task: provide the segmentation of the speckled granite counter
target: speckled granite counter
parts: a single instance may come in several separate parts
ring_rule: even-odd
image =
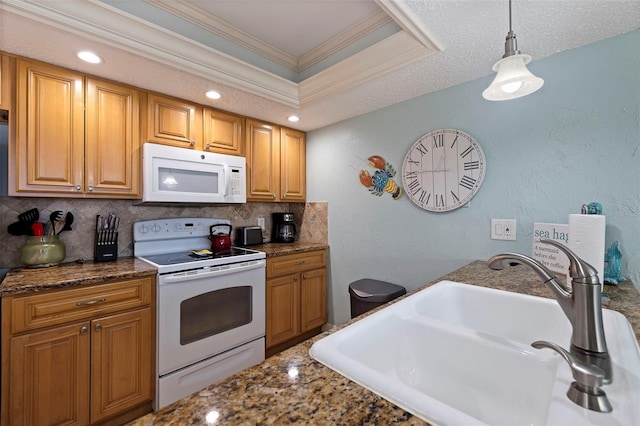
[[[324,425],[387,424],[424,425],[424,422],[312,359],[308,353],[311,344],[341,327],[337,327],[287,350],[256,366],[234,375],[222,382],[135,421],[129,425],[208,425],[305,424]],[[444,279],[540,296],[551,297],[538,278],[530,269],[522,267],[499,271],[492,271],[481,261],[476,261],[424,286],[423,288]],[[636,336],[640,336],[640,295],[630,282],[619,286],[605,286],[605,294],[612,298],[606,307],[620,311],[628,317],[636,332]],[[207,415],[218,418],[216,422],[207,422]]]
[[[121,258],[116,261],[110,262],[94,262],[90,261],[82,263],[67,263],[52,267],[31,269],[27,268],[11,269],[0,285],[0,296],[11,295],[84,285],[94,284],[113,279],[125,279],[152,275],[156,275],[156,269],[145,262],[134,258]]]
[[[327,249],[329,244],[315,243],[295,242],[293,243],[268,243],[247,247],[252,249],[265,252],[268,257],[307,252],[317,250]]]

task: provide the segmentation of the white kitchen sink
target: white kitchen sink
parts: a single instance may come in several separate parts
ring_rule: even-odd
[[[310,349],[311,357],[426,421],[440,425],[627,425],[640,423],[640,350],[629,322],[619,313],[605,309],[603,313],[606,338],[613,365],[613,383],[603,387],[613,407],[613,412],[605,414],[583,409],[569,400],[565,395],[572,381],[570,369],[563,359],[553,351],[533,349],[530,345],[534,340],[545,340],[559,344],[568,350],[571,333],[570,324],[555,300],[446,281],[441,281],[334,333],[316,342]]]

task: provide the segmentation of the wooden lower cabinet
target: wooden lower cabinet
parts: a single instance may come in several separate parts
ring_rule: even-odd
[[[2,298],[2,425],[53,425],[121,424],[150,411],[155,392],[154,369],[155,352],[152,299],[154,294],[153,279],[147,278],[113,282],[106,285]],[[25,326],[37,329],[21,332],[25,328],[23,318],[33,316],[26,309],[43,314],[42,326]],[[62,318],[75,319],[69,323],[60,324]],[[136,306],[135,309],[122,310],[124,306]],[[62,297],[67,291],[70,297]]]
[[[266,303],[266,355],[270,356],[320,332],[322,327],[327,321],[326,262],[326,250],[319,250],[311,252],[279,256],[267,260]]]

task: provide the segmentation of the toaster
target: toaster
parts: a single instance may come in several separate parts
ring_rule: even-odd
[[[263,244],[262,228],[258,226],[249,226],[245,227],[240,227],[236,228],[236,245],[241,246],[246,246],[259,244]]]

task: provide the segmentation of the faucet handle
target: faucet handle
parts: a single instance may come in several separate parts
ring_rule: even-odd
[[[568,257],[570,262],[569,271],[570,277],[575,280],[580,280],[582,283],[584,279],[588,279],[584,282],[588,283],[599,284],[599,281],[596,269],[592,266],[580,258],[572,251],[562,244],[554,240],[541,238],[540,242],[551,245],[559,249]]]
[[[570,400],[578,405],[593,411],[607,413],[612,411],[612,407],[605,393],[601,388],[603,384],[605,373],[600,367],[584,363],[571,353],[567,351],[559,345],[545,341],[535,341],[530,345],[537,349],[549,348],[559,353],[569,365],[571,369],[574,380],[566,394]]]

